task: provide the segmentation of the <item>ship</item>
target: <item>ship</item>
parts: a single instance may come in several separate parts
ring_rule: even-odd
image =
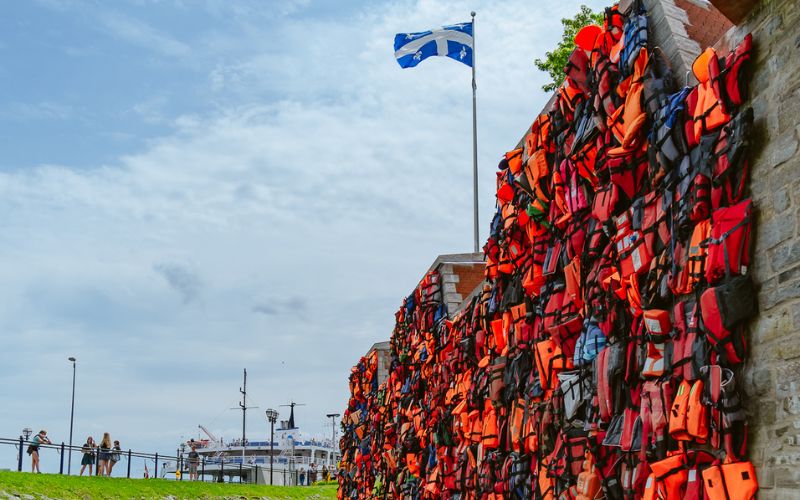
[[[202,437],[181,442],[178,448],[178,459],[163,463],[160,472],[160,477],[190,480],[188,453],[193,445],[200,457],[197,468],[198,480],[222,482],[237,482],[285,486],[306,485],[316,481],[329,480],[335,477],[340,457],[340,453],[336,441],[336,414],[327,414],[333,428],[331,437],[325,438],[306,436],[295,423],[295,407],[304,405],[292,401],[283,407],[289,407],[289,419],[279,421],[277,411],[273,410],[271,434],[250,440],[246,436],[246,377],[246,369],[244,386],[240,389],[243,401],[239,404],[243,417],[242,437],[226,441],[216,436],[203,425],[197,425]]]

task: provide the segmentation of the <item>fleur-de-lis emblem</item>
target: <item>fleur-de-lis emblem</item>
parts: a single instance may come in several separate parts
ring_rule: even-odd
[[[420,51],[418,51],[414,54],[413,59],[419,61],[421,60],[422,52]]]
[[[464,60],[464,59],[466,56],[467,55],[466,48],[462,46],[462,48],[459,54],[460,60]]]

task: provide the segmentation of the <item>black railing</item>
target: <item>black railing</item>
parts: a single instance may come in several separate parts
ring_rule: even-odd
[[[95,447],[90,455],[93,467],[99,467],[101,453],[117,456],[116,463],[126,460],[125,475],[120,477],[132,478],[131,471],[132,463],[136,460],[143,460],[143,470],[148,473],[152,469],[152,475],[143,473],[143,477],[180,480],[189,480],[194,473],[199,481],[224,482],[227,476],[229,482],[260,484],[291,485],[310,485],[313,477],[317,481],[334,477],[332,470],[325,474],[320,469],[314,474],[305,468],[292,467],[286,468],[287,464],[285,457],[274,456],[274,464],[270,464],[269,457],[258,457],[258,464],[255,457],[223,455],[215,457],[200,456],[195,462],[188,458],[187,454],[168,455],[127,450],[100,449]],[[65,474],[65,459],[70,452],[83,457],[84,446],[70,446],[63,443],[38,444],[38,451],[40,455],[47,450],[56,452],[59,456],[58,474]],[[0,446],[6,445],[9,450],[15,448],[17,471],[22,472],[26,458],[26,450],[33,442],[20,437],[16,439],[0,438]],[[82,460],[78,460],[78,467],[81,467]],[[111,472],[118,471],[115,465]],[[6,453],[0,449],[0,454]]]

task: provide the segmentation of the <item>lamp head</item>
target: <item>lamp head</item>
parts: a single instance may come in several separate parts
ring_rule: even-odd
[[[75,361],[76,363],[76,358],[74,357],[69,357],[68,360],[74,363]]]

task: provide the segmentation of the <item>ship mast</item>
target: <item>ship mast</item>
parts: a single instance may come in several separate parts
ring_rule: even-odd
[[[242,463],[244,466],[245,454],[246,430],[246,411],[249,409],[259,408],[257,407],[248,407],[246,403],[247,391],[247,372],[246,367],[243,371],[243,384],[238,391],[242,394],[242,400],[239,404],[239,408],[242,412],[242,437],[241,441],[242,451]]]
[[[294,416],[294,406],[306,406],[302,403],[296,403],[292,399],[288,405],[279,405],[282,407],[290,407],[290,416],[288,422],[288,429],[296,429],[295,423]]]

